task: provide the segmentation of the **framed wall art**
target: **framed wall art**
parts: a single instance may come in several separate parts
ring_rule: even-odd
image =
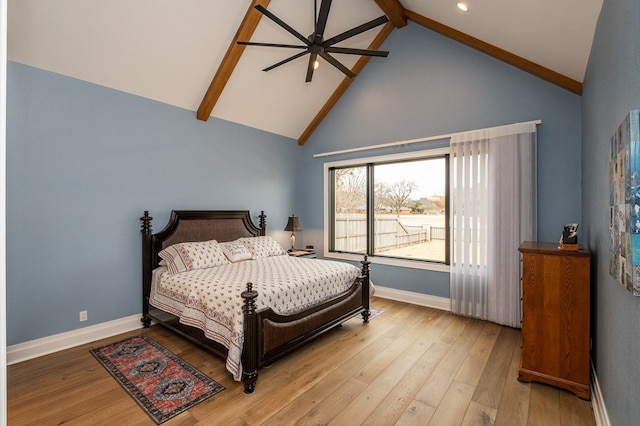
[[[612,137],[610,143],[610,239],[610,260],[609,264],[610,274],[635,296],[640,296],[640,124],[640,111],[634,110],[629,113],[620,125]]]

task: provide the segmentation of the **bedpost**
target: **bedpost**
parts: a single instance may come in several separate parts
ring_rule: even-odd
[[[151,245],[152,233],[152,229],[151,222],[153,218],[150,216],[148,211],[144,211],[144,215],[140,219],[142,222],[142,226],[141,230],[142,234],[142,313],[143,315],[141,319],[144,327],[147,328],[151,325],[151,319],[148,315],[149,311],[149,299],[151,283],[151,271],[153,262]]]
[[[364,310],[362,314],[363,320],[364,323],[368,323],[370,315],[370,266],[369,266],[371,262],[367,260],[368,258],[366,254],[361,262],[362,266],[361,276],[362,284],[362,303]]]
[[[266,234],[266,216],[263,210],[261,213],[259,216],[259,224],[261,232],[260,233],[261,236],[265,236]]]
[[[244,383],[244,393],[249,394],[253,393],[258,376],[259,359],[258,346],[258,319],[256,311],[255,300],[258,294],[252,287],[252,283],[247,283],[247,289],[240,296],[245,300],[242,307],[244,327],[244,343],[242,359],[242,364],[243,368],[242,379]]]

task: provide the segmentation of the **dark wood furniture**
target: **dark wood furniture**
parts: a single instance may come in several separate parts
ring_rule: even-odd
[[[369,323],[369,262],[365,255],[360,275],[349,289],[332,299],[293,315],[279,315],[269,308],[257,309],[255,305],[256,292],[249,282],[245,291],[237,295],[243,299],[244,343],[242,355],[244,393],[253,393],[258,376],[259,368],[268,365],[329,330],[358,315],[362,315],[364,323]],[[225,360],[228,350],[222,344],[206,338],[202,330],[181,324],[177,317],[151,306],[149,302],[151,287],[152,271],[159,266],[159,252],[170,245],[182,242],[216,240],[220,242],[231,241],[239,238],[265,235],[266,223],[264,212],[259,216],[259,227],[254,226],[249,211],[213,211],[173,210],[169,222],[163,230],[154,234],[152,230],[152,218],[146,210],[142,218],[142,256],[143,324],[146,328],[154,321],[203,347]]]
[[[558,249],[558,243],[524,242],[519,248],[522,258],[522,362],[519,372],[519,380],[525,382],[536,381],[556,386],[570,391],[584,400],[590,400],[590,253],[582,248],[577,251],[563,251]]]

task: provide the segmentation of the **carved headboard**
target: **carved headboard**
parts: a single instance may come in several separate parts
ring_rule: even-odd
[[[221,242],[230,241],[243,237],[264,236],[266,229],[266,216],[263,210],[259,216],[259,227],[254,225],[249,210],[173,210],[168,223],[162,231],[154,234],[152,228],[152,218],[148,211],[144,211],[144,216],[140,218],[142,222],[142,255],[143,299],[145,303],[150,293],[152,271],[159,266],[160,258],[158,254],[161,250],[173,244],[184,242],[190,242],[214,240]]]

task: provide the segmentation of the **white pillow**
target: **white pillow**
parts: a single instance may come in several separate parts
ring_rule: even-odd
[[[241,238],[237,240],[247,247],[247,248],[251,253],[253,259],[257,259],[272,256],[285,255],[287,254],[286,250],[279,245],[271,236],[257,236],[259,237]]]
[[[236,240],[235,241],[220,243],[222,249],[224,254],[230,262],[234,263],[237,262],[252,259],[252,254],[245,245],[240,242]]]
[[[211,240],[203,242],[191,242],[175,244],[160,251],[159,256],[166,261],[169,272],[172,274],[191,270],[209,268],[223,265],[229,263],[217,241]]]

